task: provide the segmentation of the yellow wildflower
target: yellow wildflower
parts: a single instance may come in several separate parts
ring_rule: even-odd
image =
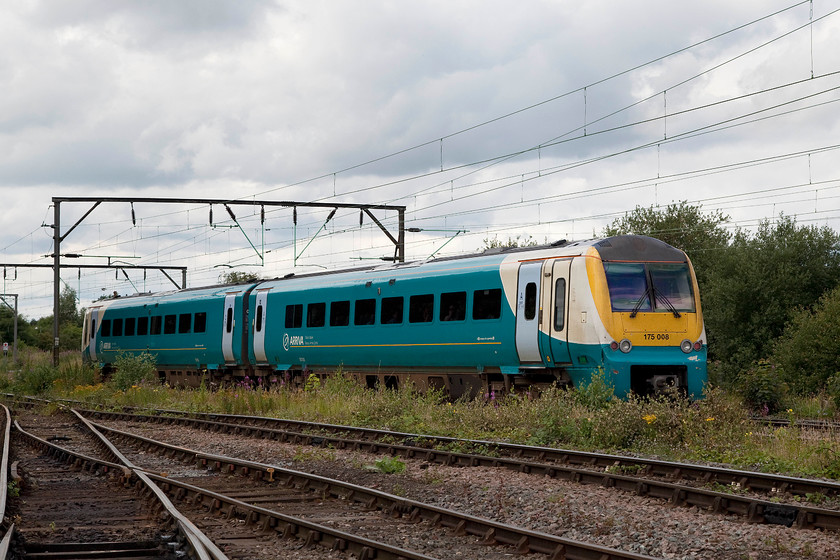
[[[653,414],[649,414],[642,417],[642,419],[646,421],[649,425],[653,423],[656,419],[657,417]]]

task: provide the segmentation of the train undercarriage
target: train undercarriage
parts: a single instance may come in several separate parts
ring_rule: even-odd
[[[279,387],[304,388],[314,374],[321,381],[332,375],[344,375],[371,389],[379,388],[394,389],[410,386],[421,392],[432,390],[439,391],[453,399],[515,393],[535,395],[550,387],[571,387],[571,381],[561,368],[544,368],[525,370],[517,374],[509,374],[488,368],[480,373],[474,369],[460,368],[430,370],[424,369],[408,370],[404,369],[375,371],[365,368],[296,368],[285,371],[278,371],[267,368],[228,368],[216,370],[181,368],[161,368],[157,369],[160,380],[171,386],[182,387],[216,386],[245,385],[264,388]]]

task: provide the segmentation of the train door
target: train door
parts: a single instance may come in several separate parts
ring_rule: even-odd
[[[96,361],[97,357],[97,335],[98,319],[100,307],[97,306],[90,309],[91,310],[87,313],[86,322],[87,332],[89,332],[89,340],[87,341],[87,346],[89,350],[89,355],[92,362]]]
[[[533,262],[520,265],[518,280],[518,287],[516,321],[516,347],[521,362],[542,362],[539,345],[539,309],[542,262]]]
[[[268,362],[265,349],[265,338],[267,305],[267,297],[269,289],[257,291],[256,296],[256,309],[255,307],[253,330],[254,336],[254,352],[257,364],[264,364]]]
[[[551,335],[548,340],[549,347],[546,352],[550,355],[555,363],[569,363],[571,359],[568,343],[568,329],[570,282],[570,273],[571,259],[555,259],[550,265],[552,274],[546,274],[546,284],[544,288],[546,295],[546,304],[543,309],[550,310],[550,313],[546,313],[544,330]]]
[[[234,315],[236,299],[239,292],[226,294],[224,302],[223,330],[222,337],[222,348],[224,357],[227,364],[231,364],[235,363],[235,358],[233,350],[233,344],[235,321]]]

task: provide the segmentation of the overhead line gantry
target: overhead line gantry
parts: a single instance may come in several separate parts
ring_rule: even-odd
[[[61,257],[60,243],[100,205],[105,202],[114,203],[128,203],[132,205],[132,222],[135,222],[133,203],[172,204],[203,204],[224,206],[238,226],[238,223],[230,207],[234,206],[271,207],[292,207],[296,213],[296,207],[327,208],[334,209],[327,220],[331,218],[337,209],[356,209],[368,216],[395,245],[394,257],[386,259],[404,263],[405,257],[405,206],[368,204],[286,201],[270,201],[223,199],[185,198],[147,198],[125,197],[52,197],[54,212],[53,237],[53,270],[54,278],[53,365],[57,367],[59,362],[59,326],[58,322],[59,312]],[[61,203],[83,203],[85,202],[93,204],[65,233],[61,234]],[[372,212],[374,210],[392,210],[398,212],[398,234],[395,238]],[[94,265],[70,265],[71,268],[88,268]],[[150,268],[161,269],[165,267],[153,266]],[[140,268],[125,266],[121,268]],[[184,270],[184,288],[186,283]],[[99,268],[114,268],[111,266]]]

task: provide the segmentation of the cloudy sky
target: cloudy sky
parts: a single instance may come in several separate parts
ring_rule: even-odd
[[[588,238],[635,206],[663,205],[682,200],[730,215],[731,227],[751,228],[784,212],[802,223],[840,227],[840,0],[702,1],[454,1],[112,0],[16,1],[0,6],[0,258],[5,263],[50,263],[53,197],[151,197],[390,204],[406,206],[406,226],[425,230],[407,234],[408,259],[475,251],[486,239],[530,236],[538,241]],[[60,251],[87,255],[76,263],[107,264],[107,258],[137,265],[187,266],[189,286],[211,284],[230,267],[267,276],[368,264],[393,252],[393,245],[366,216],[361,226],[358,212],[341,210],[324,226],[329,210],[299,208],[295,226],[292,210],[267,207],[263,223],[259,205],[232,207],[236,221],[220,206],[193,205],[135,203],[133,212],[127,203],[105,203],[89,215],[66,239]],[[173,285],[159,273],[67,270],[61,276],[85,305],[102,294],[168,289]],[[5,267],[3,292],[21,294],[21,308],[28,318],[51,314],[50,271]],[[61,203],[62,233],[88,211],[89,203]],[[379,211],[376,217],[395,232],[397,212]]]

